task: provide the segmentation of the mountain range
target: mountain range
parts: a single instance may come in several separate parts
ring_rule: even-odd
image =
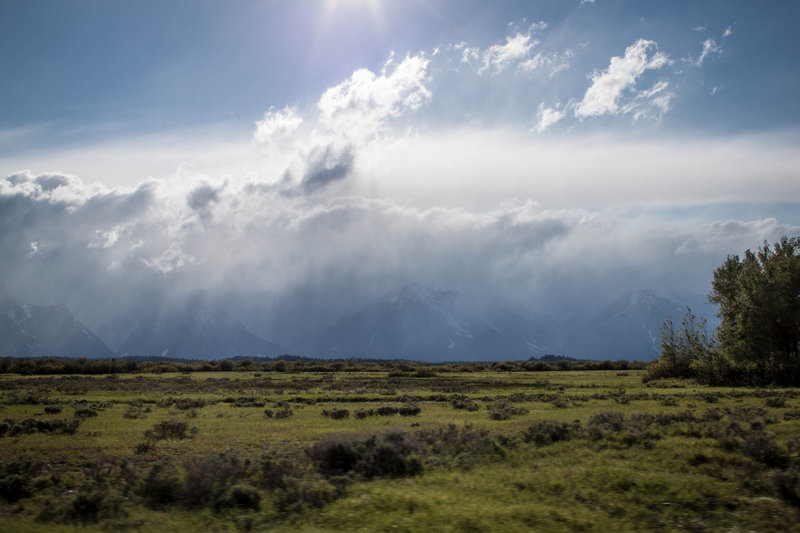
[[[533,315],[503,302],[479,304],[456,291],[435,290],[418,285],[409,285],[393,291],[355,312],[340,317],[326,329],[308,332],[308,343],[302,354],[327,358],[394,358],[431,361],[469,361],[516,360],[552,354],[589,359],[653,360],[659,352],[659,327],[668,316],[678,322],[686,309],[675,302],[646,291],[627,293],[605,305],[552,315]],[[254,334],[240,321],[221,310],[195,299],[179,305],[169,305],[107,324],[99,330],[108,345],[76,319],[63,305],[39,306],[18,304],[0,287],[0,355],[23,356],[44,355],[101,357],[115,355],[150,355],[202,359],[248,356],[275,357],[289,351],[278,343],[266,340]]]
[[[30,356],[34,355],[75,357],[79,356],[92,357],[106,357],[114,354],[100,338],[78,321],[64,305],[40,306],[36,305],[20,304],[12,298],[4,287],[0,286],[0,355],[15,356]]]

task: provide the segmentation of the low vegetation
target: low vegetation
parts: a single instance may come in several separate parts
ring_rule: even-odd
[[[512,366],[503,371],[442,371],[423,377],[389,364],[358,372],[224,372],[50,376],[7,374],[0,376],[0,529],[18,531],[106,530],[329,531],[477,531],[792,530],[800,516],[800,392],[791,388],[726,388],[701,386],[688,379],[664,378],[643,382],[641,369],[527,372]]]

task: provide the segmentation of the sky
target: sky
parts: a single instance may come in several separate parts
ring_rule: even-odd
[[[319,327],[396,287],[411,283],[511,301],[533,312],[562,311],[644,288],[683,301],[700,301],[709,290],[713,270],[725,257],[800,232],[800,101],[797,97],[800,5],[796,2],[559,0],[555,1],[388,0],[216,1],[2,0],[0,14],[0,280],[16,298],[34,303],[64,303],[92,328],[197,294],[241,319],[256,333],[272,339],[293,328]]]

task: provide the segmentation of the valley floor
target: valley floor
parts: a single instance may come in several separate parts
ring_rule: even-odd
[[[708,388],[677,380],[642,385],[640,371],[407,373],[387,372],[250,372],[44,376],[0,374],[0,531],[626,531],[800,531],[800,390]]]

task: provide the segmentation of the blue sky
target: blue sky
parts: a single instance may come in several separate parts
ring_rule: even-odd
[[[0,205],[2,282],[23,299],[65,301],[93,326],[124,310],[93,294],[103,290],[119,295],[205,292],[239,310],[257,307],[244,294],[263,302],[284,302],[297,292],[351,291],[353,306],[403,283],[504,295],[535,305],[567,306],[582,298],[607,299],[623,291],[648,288],[673,297],[706,293],[713,268],[727,255],[800,231],[798,63],[800,4],[793,2],[460,1],[436,0],[204,1],[4,1],[0,8]],[[260,322],[247,324],[265,336],[271,334],[269,312]]]

